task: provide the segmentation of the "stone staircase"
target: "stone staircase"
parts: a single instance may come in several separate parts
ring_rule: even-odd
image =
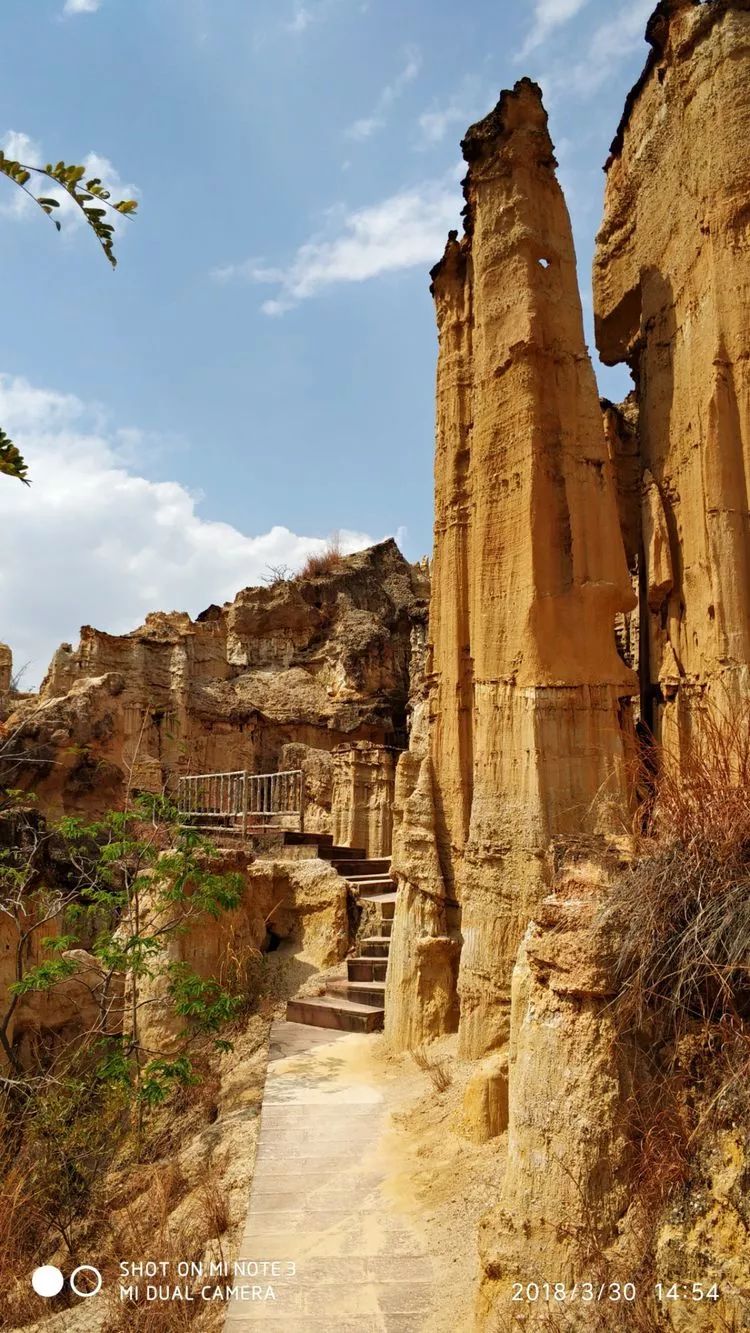
[[[287,1006],[287,1021],[342,1031],[367,1033],[381,1030],[384,1022],[385,979],[396,900],[395,884],[390,874],[390,858],[368,858],[364,849],[335,846],[330,835],[297,834],[289,833],[289,845],[300,845],[297,840],[317,842],[320,858],[328,861],[356,892],[361,903],[375,906],[376,932],[363,939],[360,954],[347,959],[347,979],[329,982],[323,996],[297,996],[289,1000]]]

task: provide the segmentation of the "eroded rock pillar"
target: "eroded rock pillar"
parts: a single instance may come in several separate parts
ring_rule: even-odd
[[[424,864],[414,888],[460,902],[460,1048],[471,1059],[500,1046],[508,1034],[511,970],[530,915],[545,891],[545,851],[553,835],[616,829],[626,817],[625,740],[628,700],[638,685],[616,650],[615,619],[635,605],[618,518],[617,491],[592,367],[586,350],[572,234],[538,86],[524,79],[465,137],[465,236],[451,233],[443,260],[432,272],[441,348],[438,361],[435,550],[430,614],[429,739],[436,870]]]
[[[608,161],[604,217],[597,241],[594,275],[597,344],[605,363],[627,362],[633,371],[639,412],[643,497],[641,637],[644,665],[642,712],[678,762],[697,720],[696,706],[713,700],[719,714],[745,707],[750,690],[750,240],[747,200],[750,194],[750,5],[747,0],[718,0],[701,6],[685,0],[661,0],[647,28],[651,52],[644,72],[631,95]]]
[[[617,933],[600,913],[611,874],[619,872],[616,853],[593,850],[561,868],[552,893],[537,907],[513,974],[513,1015],[510,1050],[508,1162],[501,1206],[484,1217],[479,1234],[483,1274],[476,1327],[493,1328],[492,1313],[509,1309],[512,1283],[563,1283],[570,1289],[595,1267],[618,1238],[618,1224],[627,1212],[631,1195],[629,1170],[633,1151],[629,1120],[633,1059],[619,1035],[611,1001],[619,988],[616,976]],[[580,1302],[566,1305],[564,1326],[575,1329],[602,1328],[597,1310],[587,1312]],[[525,1328],[549,1328],[549,1305],[524,1305]]]
[[[635,679],[616,652],[614,618],[635,603],[618,523],[616,485],[605,443],[597,387],[585,344],[571,225],[560,185],[539,88],[523,79],[484,120],[470,129],[462,147],[468,163],[465,249],[472,277],[472,411],[469,611],[473,688],[472,798],[468,837],[454,875],[462,910],[463,946],[459,979],[462,1053],[473,1058],[503,1042],[508,1030],[511,974],[518,944],[545,884],[544,854],[552,835],[605,828],[623,817],[627,802],[620,700],[635,692]],[[433,749],[438,775],[443,758]]]

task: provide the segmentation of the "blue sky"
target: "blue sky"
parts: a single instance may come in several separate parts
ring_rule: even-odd
[[[0,332],[0,422],[23,445],[32,466],[34,486],[0,485],[0,633],[36,681],[54,645],[88,622],[118,633],[133,627],[150,608],[200,610],[261,578],[269,563],[294,565],[336,529],[349,547],[395,533],[411,559],[431,550],[435,330],[427,276],[461,210],[459,140],[470,122],[489,111],[501,90],[526,73],[542,82],[575,231],[585,310],[590,330],[590,262],[604,192],[602,166],[627,93],[643,64],[650,0],[465,0],[461,7],[444,0],[5,0],[0,143],[29,160],[89,161],[108,182],[137,192],[139,217],[120,226],[118,271],[112,274],[91,236],[69,216],[60,235],[0,180],[4,315]],[[626,375],[604,371],[601,390],[615,397],[628,389]]]

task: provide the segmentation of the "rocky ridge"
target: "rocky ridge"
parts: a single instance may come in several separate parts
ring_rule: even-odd
[[[186,613],[153,613],[133,633],[115,636],[84,626],[77,650],[66,644],[57,650],[38,696],[24,697],[15,708],[11,695],[3,735],[14,738],[3,776],[14,787],[34,789],[45,812],[97,812],[122,806],[127,790],[172,791],[180,774],[240,770],[267,772],[302,762],[305,752],[313,752],[308,773],[311,826],[330,826],[331,780],[329,756],[338,745],[367,741],[404,747],[413,641],[418,644],[425,615],[429,584],[424,567],[408,564],[391,539],[365,551],[335,560],[330,571],[316,577],[280,579],[267,587],[247,588],[222,607],[210,606],[193,621]]]

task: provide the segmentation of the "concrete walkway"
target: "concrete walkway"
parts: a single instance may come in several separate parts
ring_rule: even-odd
[[[245,1231],[237,1262],[255,1266],[231,1278],[235,1286],[246,1284],[244,1299],[235,1299],[228,1309],[224,1333],[244,1333],[264,1325],[284,1333],[423,1333],[434,1294],[432,1265],[421,1238],[384,1195],[386,1168],[379,1156],[378,1144],[389,1117],[384,1091],[370,1074],[368,1052],[375,1037],[332,1033],[292,1023],[274,1023],[271,1035],[271,1048],[254,1176]],[[276,1299],[264,1298],[270,1286]]]

